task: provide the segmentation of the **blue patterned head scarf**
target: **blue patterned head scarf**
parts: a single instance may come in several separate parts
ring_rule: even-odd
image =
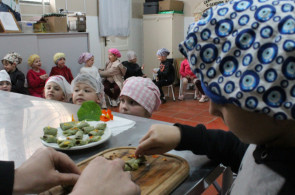
[[[201,80],[205,93],[210,97],[212,101],[219,104],[232,103],[246,110],[256,112],[264,113],[277,119],[295,119],[295,9],[295,5],[294,1],[288,0],[235,0],[224,4],[220,4],[207,10],[199,21],[190,25],[187,36],[185,41],[179,45],[180,51],[188,58],[192,70]]]

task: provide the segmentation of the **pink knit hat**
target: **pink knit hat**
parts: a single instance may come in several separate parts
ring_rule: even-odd
[[[155,111],[157,110],[161,103],[160,97],[160,93],[158,87],[154,84],[150,78],[136,77],[131,77],[124,81],[120,96],[127,96],[131,98],[142,106],[151,114]]]
[[[107,51],[113,54],[118,58],[122,57],[121,56],[121,54],[119,50],[115,48],[112,48]]]
[[[90,53],[86,52],[85,53],[81,53],[83,54],[79,57],[78,62],[80,64],[85,63],[94,56]]]

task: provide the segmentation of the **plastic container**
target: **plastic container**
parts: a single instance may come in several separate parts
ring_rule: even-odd
[[[144,14],[158,14],[159,8],[159,2],[148,2],[144,3]]]
[[[21,27],[23,33],[34,33],[33,26],[33,24],[36,22],[26,21],[20,21],[19,23]]]

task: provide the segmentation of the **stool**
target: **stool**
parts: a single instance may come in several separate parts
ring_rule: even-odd
[[[173,99],[173,101],[175,101],[175,97],[173,88],[173,84],[167,86],[164,86],[168,88],[168,92],[167,95],[169,98],[169,91],[171,90],[172,95]]]

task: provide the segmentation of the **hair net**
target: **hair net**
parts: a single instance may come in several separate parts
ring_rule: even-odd
[[[154,84],[150,78],[136,77],[130,77],[123,83],[123,87],[121,91],[120,96],[125,95],[123,96],[127,96],[131,98],[142,106],[151,114],[155,111],[157,110],[161,103],[160,97],[160,93],[158,87]]]
[[[157,55],[160,56],[168,56],[170,54],[169,50],[165,49],[167,48],[164,48],[160,49],[157,51]]]
[[[9,52],[11,53],[6,54],[2,60],[2,64],[4,59],[5,60],[6,60],[10,62],[11,63],[16,63],[16,65],[20,64],[22,62],[22,58],[21,57],[18,53],[14,52]]]
[[[71,85],[72,93],[74,90],[74,88],[77,83],[83,83],[88,85],[93,88],[96,92],[97,94],[102,93],[104,92],[104,88],[101,82],[89,74],[85,73],[81,73],[76,76],[72,82]]]
[[[187,55],[192,70],[201,79],[203,88],[212,101],[223,104],[226,103],[232,103],[248,111],[264,113],[277,119],[295,119],[295,87],[294,83],[295,77],[295,43],[294,39],[295,33],[295,14],[294,9],[295,5],[294,1],[288,0],[283,1],[271,0],[266,1],[262,0],[240,0],[218,5],[207,10],[199,21],[190,26],[186,40],[180,46],[180,51]]]
[[[9,74],[5,71],[7,70],[1,70],[0,73],[0,82],[3,81],[9,81],[11,84],[11,80]]]
[[[121,56],[121,54],[119,50],[115,48],[112,48],[107,51],[113,54],[118,58],[122,57]]]
[[[80,64],[85,63],[94,56],[90,53],[86,52],[84,53],[79,57],[78,62]]]
[[[133,51],[128,51],[127,53],[127,57],[128,61],[132,60],[136,58],[137,58],[137,56],[135,52]]]
[[[28,65],[31,66],[32,66],[32,65],[35,60],[35,59],[39,58],[40,60],[40,56],[36,54],[31,55],[28,59]]]

